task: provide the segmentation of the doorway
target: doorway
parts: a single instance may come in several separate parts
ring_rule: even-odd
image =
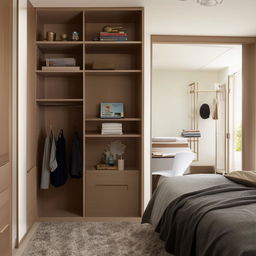
[[[242,43],[221,43],[199,42],[181,42],[177,40],[165,42],[156,42],[152,41],[152,111],[151,128],[152,146],[151,171],[170,168],[176,151],[191,150],[196,153],[196,158],[188,172],[203,172],[209,173],[218,172],[225,173],[242,168],[242,72]],[[200,136],[190,137],[182,136],[184,130],[199,131]],[[202,113],[205,106],[206,117]],[[176,143],[184,145],[175,147]],[[162,147],[159,141],[165,145]]]

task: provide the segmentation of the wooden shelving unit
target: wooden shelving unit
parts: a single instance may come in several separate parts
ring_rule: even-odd
[[[66,139],[67,158],[70,162],[73,133],[78,132],[83,145],[83,179],[73,179],[69,178],[67,184],[57,189],[51,186],[49,190],[38,190],[37,198],[38,212],[38,217],[140,217],[142,207],[142,183],[143,171],[142,167],[143,157],[142,149],[143,133],[143,8],[83,8],[67,9],[44,8],[36,10],[35,45],[36,56],[33,68],[35,76],[36,90],[35,97],[38,120],[38,174],[40,178],[43,145],[42,134],[46,134],[51,126],[56,134],[62,128]],[[93,167],[101,161],[102,153],[113,140],[121,140],[127,147],[124,155],[126,171],[111,171],[105,170],[97,171]],[[42,71],[47,57],[74,57],[80,70],[76,71]],[[94,39],[106,24],[116,26],[122,26],[128,29],[128,41],[94,41]],[[99,119],[99,105],[103,102],[123,102],[125,106],[125,119]],[[100,135],[100,125],[105,122],[119,122],[123,124],[123,135]],[[44,41],[47,30],[56,32],[58,41]],[[71,31],[79,31],[79,41],[70,41]],[[91,68],[95,63],[106,63],[106,68],[101,70]],[[59,37],[63,32],[69,35],[68,41],[59,41]]]
[[[141,118],[130,118],[114,119],[110,119],[94,118],[86,118],[85,121],[90,122],[137,122],[141,121]]]
[[[83,75],[83,71],[82,70],[78,71],[67,71],[69,72],[65,71],[46,71],[38,70],[36,71],[37,75],[41,76],[50,77],[58,77],[75,76],[81,76]]]
[[[84,136],[87,138],[134,138],[141,137],[141,134],[130,134],[114,135],[105,135],[104,133],[104,135],[96,133],[88,133]]]
[[[68,105],[74,105],[81,104],[83,103],[83,99],[37,99],[36,102],[40,105],[65,105],[63,106]]]

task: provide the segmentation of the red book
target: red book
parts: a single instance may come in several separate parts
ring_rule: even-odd
[[[114,33],[100,32],[100,36],[128,36],[128,34],[126,33]]]

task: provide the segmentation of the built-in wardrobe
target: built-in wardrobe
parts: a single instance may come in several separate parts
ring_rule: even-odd
[[[29,5],[28,16],[28,80],[27,147],[27,197],[28,223],[32,224],[36,218],[74,217],[140,217],[142,212],[143,192],[143,49],[143,8],[40,8],[36,9]],[[66,151],[68,166],[71,160],[72,148],[72,137],[76,131],[79,136],[82,144],[83,164],[83,173],[81,178],[73,178],[69,176],[65,185],[56,188],[50,185],[49,189],[40,189],[41,170],[45,136],[52,131],[56,139],[62,128],[66,141]],[[111,170],[96,170],[95,166],[100,162],[102,154],[109,144],[116,140],[120,140],[126,147],[124,156],[125,164],[125,171]],[[75,58],[79,70],[66,71],[59,70],[55,71],[43,70],[47,58],[57,58],[60,57]],[[95,39],[104,26],[124,27],[127,31],[128,41],[101,41]],[[100,119],[100,105],[104,102],[120,102],[124,104],[124,119]],[[122,123],[123,135],[101,135],[101,126],[103,122]],[[54,31],[57,36],[56,41],[46,41],[46,33],[50,31]],[[78,32],[79,38],[75,42],[69,39],[74,31]],[[68,34],[68,40],[61,41],[59,35]],[[93,69],[95,63],[106,66],[106,68]],[[107,68],[110,64],[111,69]]]
[[[11,115],[12,89],[12,1],[6,0],[2,0],[0,3],[0,31],[1,35],[0,42],[0,117],[1,121],[0,130],[0,256],[10,256],[12,247],[12,209],[11,211],[12,203],[12,152],[11,141],[12,121]]]

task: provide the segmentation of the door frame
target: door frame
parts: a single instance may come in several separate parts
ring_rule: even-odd
[[[251,88],[255,85],[256,87],[256,79],[254,76],[254,66],[256,69],[256,60],[253,59],[256,54],[256,37],[223,36],[218,36],[176,35],[163,35],[151,34],[151,46],[150,85],[150,107],[151,105],[150,114],[150,174],[151,172],[152,144],[152,82],[153,60],[153,45],[156,44],[224,44],[242,45],[243,57],[242,56],[243,64],[242,72],[243,76],[243,127],[248,128],[247,134],[243,134],[243,141],[248,141],[252,135],[254,139],[254,129],[256,128],[256,124],[252,125],[250,121],[249,122],[250,116],[248,114],[244,116],[244,112],[245,113],[250,109],[251,105],[244,103],[248,100],[253,101],[249,94],[249,88]],[[252,159],[253,153],[256,152],[256,146],[252,141],[249,146],[245,143],[243,143],[242,150],[243,151],[242,160],[243,169],[246,170],[255,169],[251,167],[256,165],[255,160]],[[150,187],[152,183],[152,175],[150,175]],[[253,152],[249,153],[253,148]]]

